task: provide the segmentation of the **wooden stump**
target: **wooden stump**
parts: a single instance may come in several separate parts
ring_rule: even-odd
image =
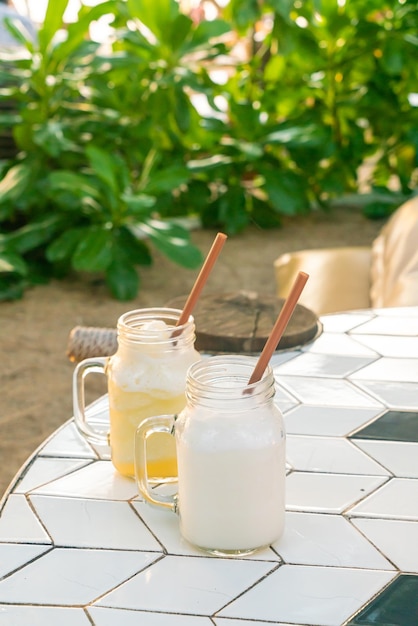
[[[241,291],[230,293],[201,295],[193,312],[196,326],[196,347],[200,352],[256,353],[262,350],[284,303],[284,299],[266,295],[260,295],[254,292]],[[297,304],[295,309],[277,349],[282,350],[302,345],[310,341],[321,332],[321,326],[317,317],[312,311],[301,305]],[[182,309],[186,300],[187,296],[180,296],[169,301],[165,306]]]
[[[201,296],[193,312],[196,325],[196,347],[200,352],[215,353],[259,353],[263,348],[284,303],[284,299],[243,291],[230,293],[206,295]],[[115,328],[73,327],[69,337],[67,351],[68,358],[76,363],[85,358],[113,355],[117,348],[117,333]],[[298,303],[277,349],[284,350],[306,344],[319,334],[322,328],[317,316],[307,308]],[[182,309],[186,300],[186,296],[181,296],[168,302],[167,307]]]

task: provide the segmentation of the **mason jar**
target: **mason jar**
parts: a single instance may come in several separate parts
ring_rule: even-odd
[[[274,401],[275,383],[272,368],[268,365],[260,381],[247,385],[257,361],[254,357],[229,355],[204,358],[189,368],[186,386],[187,406],[178,414],[156,416],[143,421],[136,434],[136,473],[140,492],[148,502],[165,507],[179,514],[180,531],[184,538],[197,547],[216,554],[241,555],[269,545],[280,537],[284,529],[285,506],[285,432],[282,414]],[[147,473],[147,439],[162,431],[175,437],[178,469],[178,492],[174,495],[162,495],[151,490]]]
[[[184,408],[186,401],[185,393],[186,375],[189,366],[201,358],[195,347],[195,325],[192,315],[184,325],[176,326],[182,310],[167,308],[149,308],[130,311],[122,315],[117,321],[117,334],[118,348],[113,356],[84,359],[78,364],[74,372],[73,393],[75,422],[80,432],[93,444],[110,444],[112,462],[120,474],[134,477],[134,442],[136,429],[143,420],[159,413],[178,413]],[[110,426],[107,431],[99,430],[87,421],[84,400],[85,377],[91,373],[103,373],[107,378]],[[165,481],[175,479],[177,475],[175,444],[172,438],[163,433],[157,434],[148,442],[148,470],[150,478],[155,481]]]

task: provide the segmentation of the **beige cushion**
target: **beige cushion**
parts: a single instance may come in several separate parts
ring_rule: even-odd
[[[371,306],[378,308],[385,307],[408,306],[418,305],[418,195],[405,203],[395,212],[382,229],[379,235],[374,241],[372,245],[371,274]]]
[[[370,247],[345,247],[337,248],[304,250],[283,254],[274,262],[274,267],[278,296],[285,298],[288,294],[299,271],[303,271],[309,274],[309,278],[298,302],[307,307],[319,315],[339,311],[366,308],[370,306],[370,272],[371,252]]]
[[[377,308],[418,305],[418,195],[403,204],[396,210],[373,242],[371,247],[347,247],[323,249],[302,250],[281,255],[274,263],[278,297],[286,297],[299,271],[306,271],[310,276],[299,301],[319,315],[332,312],[372,307]]]

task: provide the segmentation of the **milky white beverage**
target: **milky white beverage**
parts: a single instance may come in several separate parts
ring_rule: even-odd
[[[110,426],[109,439],[112,461],[117,470],[125,476],[134,476],[134,440],[137,427],[147,417],[162,413],[179,413],[185,405],[185,388],[186,374],[190,365],[200,358],[199,354],[194,348],[194,323],[192,318],[180,328],[175,326],[181,310],[164,309],[144,309],[128,312],[118,320],[118,351],[109,359],[87,359],[78,366],[74,379],[79,380],[85,378],[85,368],[100,366],[107,376],[109,401]],[[165,433],[152,435],[147,443],[149,477],[156,481],[171,479],[177,476],[176,452],[173,438]],[[80,401],[76,396],[75,403],[76,422],[89,439],[90,429],[80,417],[84,417],[84,411],[79,410]],[[97,433],[91,433],[96,439],[92,441],[97,444]]]
[[[194,545],[214,553],[240,555],[271,544],[281,536],[284,526],[285,502],[285,436],[282,415],[274,403],[274,377],[269,367],[261,380],[247,388],[247,384],[257,360],[250,357],[224,356],[205,359],[190,368],[187,383],[187,405],[174,422],[178,469],[178,492],[174,505],[165,496],[163,504],[176,510],[180,518],[180,529],[183,536]],[[148,492],[146,481],[142,480],[139,485],[141,491],[149,501],[161,504],[158,497]],[[144,422],[143,430],[161,424],[162,418]],[[165,423],[170,429],[170,419]],[[139,433],[137,443],[142,439]]]

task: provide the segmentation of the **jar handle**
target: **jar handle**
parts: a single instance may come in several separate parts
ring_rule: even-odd
[[[156,433],[166,433],[174,436],[174,426],[175,420],[173,415],[160,415],[145,419],[138,427],[135,434],[135,475],[139,491],[146,501],[152,504],[171,509],[175,514],[177,511],[177,494],[171,495],[164,495],[153,492],[150,487],[147,466],[147,438]]]
[[[94,444],[101,445],[108,445],[109,428],[104,429],[94,428],[89,424],[86,417],[85,396],[85,378],[92,373],[98,373],[106,375],[106,368],[109,357],[97,357],[95,358],[87,358],[77,364],[73,374],[73,410],[75,423],[78,429],[88,441]]]

